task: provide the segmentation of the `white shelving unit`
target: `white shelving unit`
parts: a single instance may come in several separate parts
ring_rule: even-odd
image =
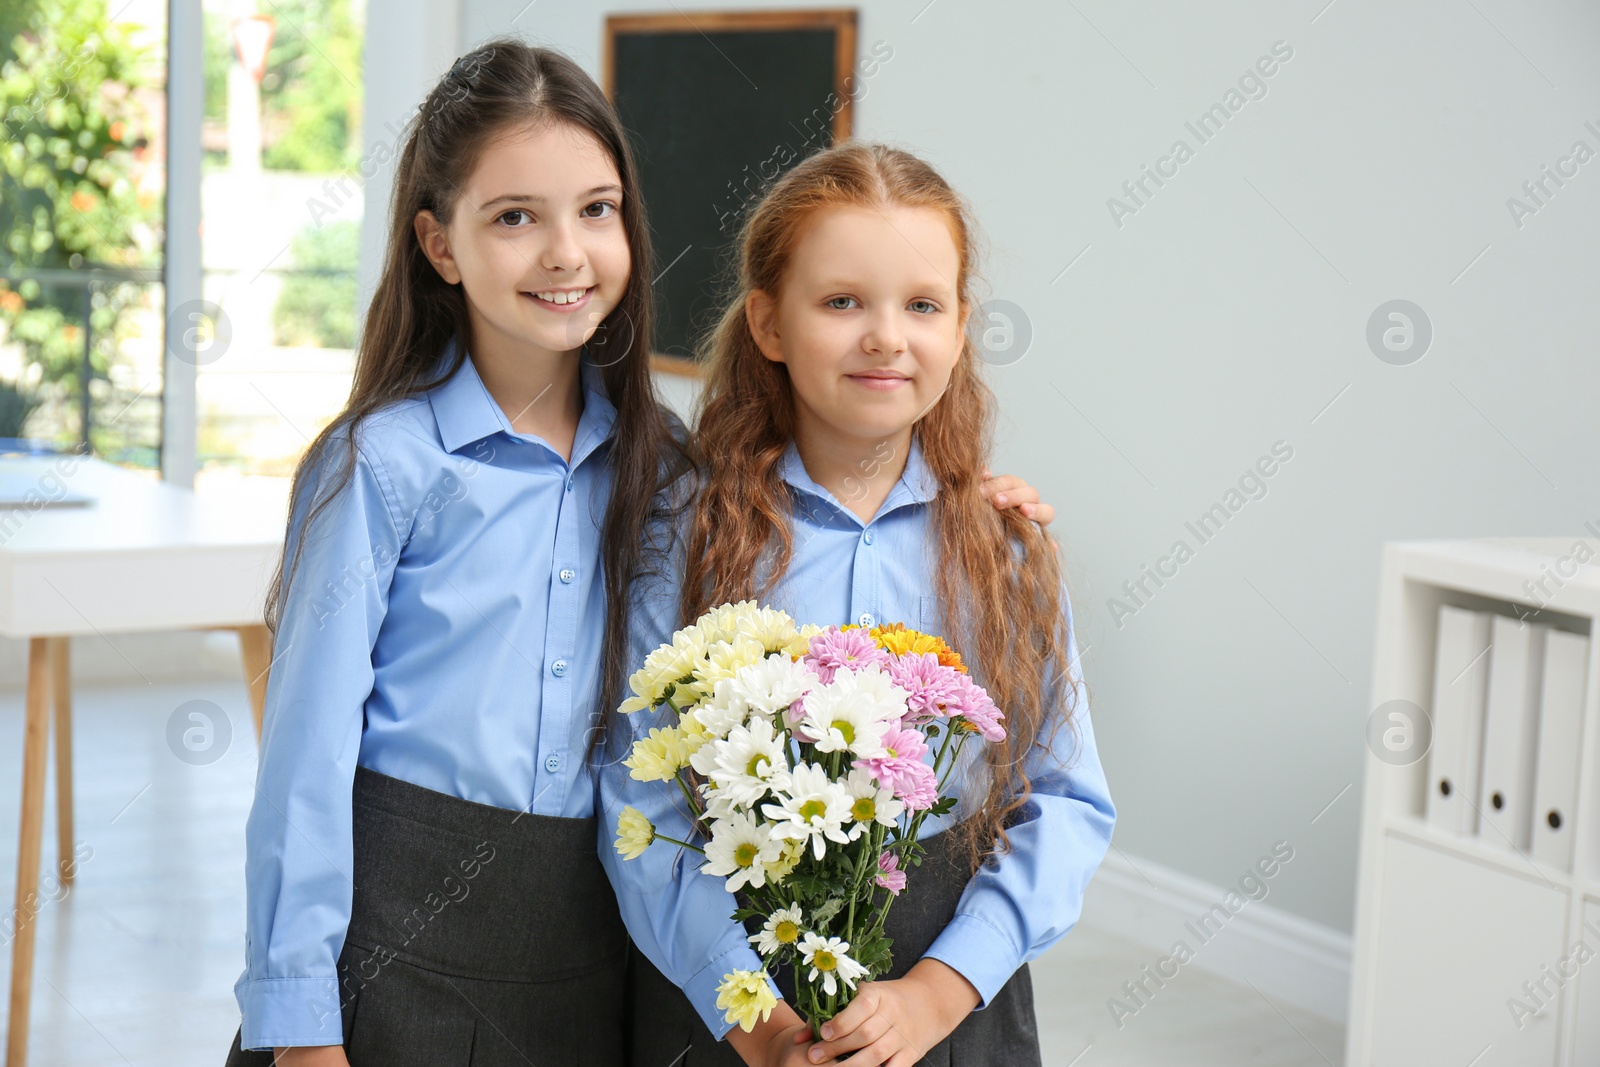
[[[1371,708],[1402,699],[1431,711],[1440,606],[1449,605],[1514,617],[1589,636],[1589,660],[1582,708],[1577,805],[1568,822],[1575,843],[1571,870],[1547,866],[1491,837],[1461,836],[1428,824],[1424,816],[1430,778],[1428,757],[1397,767],[1369,752],[1366,765],[1346,1064],[1350,1067],[1590,1067],[1600,1065],[1600,834],[1600,615],[1600,564],[1577,565],[1572,558],[1579,537],[1386,544],[1382,563]],[[1517,1015],[1510,1001],[1535,1004],[1524,982],[1554,992],[1536,1016]],[[1584,542],[1600,563],[1600,541]],[[1524,583],[1542,580],[1550,596]]]

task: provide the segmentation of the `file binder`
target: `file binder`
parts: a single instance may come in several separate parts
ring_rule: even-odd
[[[1498,615],[1492,619],[1482,781],[1476,802],[1482,822],[1478,835],[1488,845],[1521,851],[1529,850],[1541,689],[1548,627]]]
[[[1476,797],[1481,776],[1484,717],[1489,663],[1490,614],[1444,605],[1439,610],[1433,702],[1433,741],[1430,755],[1427,821],[1437,828],[1460,834],[1475,834],[1477,829]]]
[[[1532,813],[1532,854],[1537,861],[1570,872],[1574,855],[1573,817],[1577,802],[1583,708],[1590,643],[1588,637],[1554,630],[1546,639],[1534,807]]]

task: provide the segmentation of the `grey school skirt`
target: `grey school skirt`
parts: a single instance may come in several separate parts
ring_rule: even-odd
[[[641,952],[634,950],[629,978],[632,1013],[630,1063],[635,1067],[742,1067],[743,1061],[726,1041],[716,1041],[682,992],[659,972]],[[890,909],[884,932],[893,940],[893,965],[885,979],[900,979],[923,955],[952,918],[970,877],[955,834],[945,831],[925,838],[923,864],[908,871],[908,884]],[[930,1067],[1041,1067],[1041,1057],[1030,972],[1024,964],[984,1009],[972,1013],[918,1063]],[[785,965],[774,977],[785,998],[793,1000],[793,968]],[[759,918],[746,921],[752,934],[761,928]]]
[[[597,820],[517,813],[464,800],[358,767],[353,789],[354,898],[346,940],[337,964],[344,1044],[351,1067],[518,1067],[569,1064],[618,1067],[626,1061],[626,978],[630,948],[613,892],[596,853]],[[237,1033],[227,1060],[228,1067],[270,1067],[269,1051],[242,1052]]]

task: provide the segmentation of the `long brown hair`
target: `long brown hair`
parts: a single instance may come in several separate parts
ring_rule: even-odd
[[[928,165],[909,153],[879,144],[848,142],[810,156],[777,180],[743,223],[729,302],[701,345],[709,372],[695,441],[706,474],[688,535],[683,611],[685,623],[712,605],[768,594],[788,568],[793,552],[792,499],[778,469],[794,431],[794,402],[787,368],[762,356],[746,320],[746,296],[757,289],[777,299],[798,238],[816,212],[837,206],[927,208],[948,218],[961,260],[957,288],[962,309],[973,308],[977,257],[973,216],[962,198]],[[967,654],[974,673],[1005,713],[1006,740],[986,747],[986,767],[974,784],[985,791],[960,830],[973,871],[986,854],[1010,849],[1005,827],[1032,792],[1024,761],[1046,726],[1073,722],[1073,696],[1061,617],[1060,568],[1055,541],[1015,510],[999,512],[979,493],[980,474],[990,454],[996,401],[978,373],[977,316],[973,315],[946,393],[914,427],[938,487],[931,524],[944,633]],[[1044,705],[1047,684],[1058,679],[1069,705],[1059,712]]]
[[[600,361],[607,394],[617,412],[615,437],[611,445],[612,489],[603,525],[602,546],[607,611],[599,710],[617,704],[626,653],[630,598],[626,594],[640,564],[641,537],[660,502],[659,487],[685,469],[688,459],[672,428],[672,419],[657,402],[649,368],[651,251],[636,167],[619,119],[599,87],[577,64],[558,52],[504,36],[487,42],[463,56],[435,87],[410,123],[397,168],[383,270],[360,333],[352,390],[344,409],[314,440],[293,476],[292,499],[313,490],[315,497],[299,533],[286,579],[287,540],[268,594],[265,619],[275,634],[309,527],[353,475],[360,423],[376,410],[439,386],[461,367],[471,335],[465,292],[441,279],[415,237],[414,220],[421,210],[431,210],[443,226],[451,223],[463,186],[487,145],[507,131],[556,121],[588,132],[609,152],[623,187],[621,210],[631,254],[631,276],[621,300],[584,347]],[[330,474],[313,478],[327,449],[340,448]],[[457,335],[464,341],[447,367],[438,370],[447,343]]]

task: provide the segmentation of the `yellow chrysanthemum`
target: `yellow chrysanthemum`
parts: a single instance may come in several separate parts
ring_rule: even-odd
[[[766,1022],[778,1002],[770,987],[768,977],[763,971],[736,970],[728,974],[717,988],[718,996],[716,1006],[725,1011],[726,1021],[737,1025],[746,1032],[752,1031],[757,1021]]]
[[[713,738],[701,721],[693,715],[684,714],[678,723],[687,756],[691,757],[705,744]]]
[[[763,864],[768,882],[774,884],[781,883],[797,866],[805,851],[805,842],[801,840],[786,841],[777,859],[771,863]]]
[[[691,627],[701,634],[708,645],[731,640],[737,633],[737,619],[741,612],[755,609],[757,605],[752,599],[735,603],[727,603],[710,609],[699,618]]]
[[[704,657],[709,643],[698,629],[689,627],[675,633],[670,644],[661,645],[647,657],[643,666],[629,677],[629,686],[634,694],[619,705],[618,711],[627,714],[655,707],[661,704],[674,687],[693,674],[695,667]]]
[[[824,627],[814,624],[806,624],[798,629],[794,637],[783,650],[787,652],[792,659],[799,659],[809,651],[809,645],[812,637],[823,631]]]
[[[626,859],[636,858],[644,852],[655,838],[655,829],[652,823],[640,812],[632,806],[626,806],[618,819],[618,834],[615,844],[616,850]]]
[[[715,691],[717,682],[732,678],[742,669],[765,658],[767,650],[760,642],[752,638],[736,634],[731,640],[716,643],[708,649],[706,657],[695,669],[693,682],[686,687],[700,698],[710,697]]]
[[[762,645],[765,652],[770,653],[786,650],[796,638],[798,633],[793,619],[782,611],[769,608],[752,607],[736,613],[734,623],[738,633],[757,641]]]
[[[623,764],[631,768],[631,777],[639,781],[669,781],[688,763],[690,752],[681,727],[651,728],[648,737],[637,740],[628,759]]]
[[[964,673],[966,669],[959,655],[940,637],[909,629],[899,622],[873,628],[869,632],[879,646],[896,655],[919,654],[930,653],[936,655],[940,664]]]

